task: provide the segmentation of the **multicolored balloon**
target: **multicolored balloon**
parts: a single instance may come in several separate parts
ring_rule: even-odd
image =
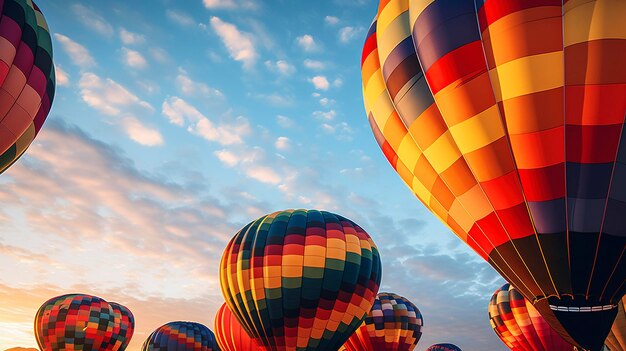
[[[623,20],[626,16],[626,2],[619,0],[457,0],[381,0],[376,20],[371,26],[363,49],[362,70],[364,103],[374,135],[388,160],[416,196],[443,222],[531,301],[551,326],[567,340],[586,349],[599,350],[617,313],[617,304],[626,291],[626,223],[626,133],[622,133],[626,114],[626,67],[623,63],[626,41]]]
[[[220,278],[223,294],[230,309],[247,332],[269,351],[311,351],[315,350],[336,351],[359,326],[372,306],[379,287],[381,276],[381,263],[378,250],[369,235],[355,223],[339,215],[324,211],[306,210],[286,210],[264,216],[250,223],[240,230],[228,244],[220,263]]]
[[[217,312],[215,318],[214,329],[218,345],[222,351],[257,351],[261,349],[254,340],[246,332],[229,309],[226,303],[224,303]]]
[[[0,174],[16,161],[26,150],[38,133],[48,114],[54,97],[55,87],[55,72],[52,60],[52,43],[48,27],[44,17],[37,5],[30,0],[4,0],[0,9],[0,78]]]
[[[346,351],[410,351],[415,348],[422,334],[423,321],[422,316],[419,310],[415,305],[405,298],[392,293],[379,293],[377,296],[373,306],[362,325],[353,333],[344,345]]]
[[[609,347],[610,351],[626,351],[626,312],[624,306],[626,303],[626,298],[625,296],[619,304],[619,311],[609,334],[605,341],[605,345]]]
[[[529,301],[524,298],[516,289],[509,284],[506,284],[495,292],[491,299],[488,307],[490,322],[493,329],[500,339],[513,351],[574,351],[574,346],[562,339],[559,334],[554,331]]]
[[[98,297],[82,294],[69,294],[53,298],[45,302],[39,309],[36,315],[34,328],[35,334],[40,350],[45,351],[60,351],[71,350],[94,351],[116,351],[115,342],[112,338],[114,330],[120,326],[115,324],[115,313],[110,304]]]
[[[453,344],[447,343],[442,343],[438,344],[435,344],[426,349],[426,351],[462,351],[459,347]]]
[[[124,351],[131,339],[134,331],[134,317],[131,311],[126,307],[114,302],[109,302],[114,312],[116,328],[111,338],[114,345],[113,351]]]
[[[166,324],[156,329],[144,342],[142,347],[142,351],[220,351],[215,336],[212,331],[202,324],[194,322],[180,321],[174,321]]]

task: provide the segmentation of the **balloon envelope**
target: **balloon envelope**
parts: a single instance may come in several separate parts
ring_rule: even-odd
[[[250,337],[237,320],[228,307],[225,302],[216,313],[214,328],[216,339],[221,351],[253,351],[262,350],[257,345],[257,343]]]
[[[363,91],[366,110],[374,135],[388,160],[407,185],[432,212],[530,300],[549,323],[562,337],[587,349],[599,350],[617,313],[617,303],[626,291],[626,262],[623,253],[626,241],[626,133],[622,133],[626,111],[626,67],[623,63],[626,41],[623,20],[626,16],[626,2],[619,0],[480,0],[433,0],[381,0],[378,14],[367,35],[362,58]]]
[[[289,210],[272,213],[250,223],[240,230],[228,244],[220,264],[220,278],[223,294],[230,309],[247,332],[268,350],[302,351],[317,350],[336,351],[359,326],[371,308],[380,284],[381,274],[381,264],[378,251],[369,235],[355,223],[339,215],[324,211],[306,210]]]
[[[609,334],[604,344],[609,347],[611,351],[626,351],[626,312],[624,308],[624,304],[626,303],[626,297],[624,297],[619,305],[619,311]]]
[[[423,319],[419,310],[415,305],[405,298],[395,294],[389,293],[379,293],[377,296],[373,306],[362,325],[352,334],[344,346],[347,351],[410,351],[415,348],[422,334]]]
[[[439,344],[435,344],[426,349],[426,351],[462,351],[459,347],[453,344],[445,343],[441,343]]]
[[[495,292],[491,299],[488,307],[490,322],[493,329],[500,339],[513,351],[574,351],[574,346],[562,339],[559,334],[554,331],[534,307],[513,287],[509,284],[506,284]]]
[[[49,30],[43,15],[35,3],[29,0],[4,0],[0,5],[0,78],[0,174],[14,163],[25,151],[38,133],[48,114],[54,97],[55,85],[55,76],[52,58],[52,45]]]
[[[44,303],[39,309],[35,318],[35,334],[40,350],[45,351],[60,351],[71,350],[94,351],[115,351],[115,342],[111,338],[115,329],[120,327],[115,322],[115,314],[109,303],[99,297],[81,294],[69,294],[53,298]]]
[[[142,347],[142,351],[219,351],[215,336],[212,331],[200,323],[183,321],[174,321],[166,324],[156,329],[144,342]]]
[[[113,351],[124,351],[131,339],[134,331],[134,316],[128,308],[115,302],[109,302],[114,312],[116,328],[111,338],[114,345]]]

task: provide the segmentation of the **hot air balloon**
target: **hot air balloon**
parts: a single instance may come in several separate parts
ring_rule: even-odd
[[[142,351],[220,351],[215,336],[212,331],[202,324],[194,322],[180,321],[174,321],[166,324],[154,330],[144,342],[142,347]]]
[[[600,349],[617,312],[617,303],[626,291],[626,262],[626,141],[626,133],[622,133],[626,111],[626,31],[622,21],[626,16],[626,2],[619,0],[429,0],[381,0],[377,16],[367,35],[362,58],[363,93],[367,115],[375,137],[389,162],[422,203],[534,304],[549,324],[568,341],[591,351]]]
[[[120,328],[115,323],[115,313],[108,302],[98,297],[81,294],[69,294],[53,298],[44,303],[39,309],[35,318],[35,334],[40,350],[45,351],[60,351],[71,350],[94,351],[114,351],[115,343],[112,337],[115,328]]]
[[[619,311],[609,334],[605,341],[605,345],[609,347],[610,351],[626,351],[626,312],[624,308],[624,304],[626,303],[626,298],[625,296],[619,304]]]
[[[30,0],[4,0],[1,7],[0,34],[0,174],[22,155],[37,135],[48,114],[54,97],[55,87],[55,74],[52,59],[52,47],[50,33],[43,15],[35,3]]]
[[[346,351],[410,351],[415,348],[422,334],[423,319],[419,310],[415,305],[405,298],[392,293],[379,293],[377,296],[373,306],[362,325],[353,333],[344,345]]]
[[[453,344],[445,343],[441,343],[439,344],[435,344],[426,349],[426,351],[462,351],[459,347]]]
[[[246,332],[229,309],[225,302],[216,313],[214,327],[216,339],[221,351],[255,351],[260,350],[257,344]]]
[[[220,280],[223,294],[230,309],[247,332],[262,346],[271,351],[311,351],[315,350],[336,351],[359,326],[372,306],[379,287],[381,276],[381,264],[378,250],[369,235],[355,223],[339,215],[324,211],[308,210],[286,210],[264,216],[250,223],[240,230],[228,244],[220,263]]]
[[[513,287],[509,284],[506,284],[494,293],[488,307],[491,326],[500,339],[513,351],[574,351],[574,346],[562,339],[547,323],[535,308]]]
[[[114,312],[116,328],[111,338],[114,345],[113,351],[124,351],[131,339],[134,331],[134,317],[131,311],[126,307],[114,302],[109,302]]]

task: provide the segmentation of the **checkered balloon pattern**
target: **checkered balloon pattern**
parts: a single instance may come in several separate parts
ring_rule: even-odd
[[[35,3],[30,0],[2,0],[0,4],[0,164],[0,174],[16,161],[26,150],[40,130],[48,114],[54,97],[55,87],[55,74],[52,59],[52,43],[48,27],[43,15]]]
[[[378,250],[369,235],[355,223],[339,215],[324,211],[308,210],[285,210],[264,216],[248,224],[235,235],[226,248],[220,266],[220,278],[223,294],[230,309],[247,332],[269,351],[312,351],[317,350],[336,351],[360,325],[373,305],[381,278],[381,263]]]
[[[113,351],[124,351],[131,339],[134,331],[134,325],[135,321],[132,312],[126,307],[111,301],[110,304],[114,312],[116,327],[112,336],[112,343],[114,343]]]
[[[435,344],[426,349],[426,351],[462,351],[459,347],[453,344],[445,343],[441,343],[439,344]]]
[[[202,324],[194,322],[180,321],[174,321],[166,324],[153,331],[149,337],[145,341],[142,347],[142,351],[220,351],[214,333]]]
[[[40,350],[45,351],[115,351],[112,336],[116,328],[115,313],[110,304],[98,297],[81,294],[70,294],[53,298],[44,303],[37,312],[35,320],[35,334]]]
[[[362,325],[355,331],[344,345],[347,351],[410,351],[415,348],[422,334],[423,321],[422,316],[418,308],[412,303],[405,298],[392,293],[379,293],[375,301],[373,306]]]
[[[228,307],[226,303],[224,303],[217,312],[215,318],[214,329],[218,344],[221,350],[222,351],[256,351],[260,350],[255,340],[250,337],[237,320]]]

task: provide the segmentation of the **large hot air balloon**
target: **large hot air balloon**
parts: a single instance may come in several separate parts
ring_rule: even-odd
[[[166,324],[154,330],[144,342],[142,346],[142,351],[219,351],[215,336],[212,331],[202,324],[194,322],[180,321],[174,321]]]
[[[35,318],[35,334],[40,350],[45,351],[60,351],[71,350],[94,351],[115,351],[115,342],[112,337],[114,330],[120,326],[115,324],[115,313],[110,304],[98,297],[81,294],[69,294],[53,298],[44,303],[39,309]]]
[[[500,339],[513,351],[573,351],[574,347],[569,343],[562,339],[559,334],[552,329],[530,302],[523,297],[516,289],[509,284],[506,284],[495,292],[490,301],[488,309],[491,326]]]
[[[111,338],[114,345],[113,351],[125,351],[126,348],[132,337],[134,330],[134,317],[131,311],[126,307],[114,302],[109,302],[114,312],[116,327]]]
[[[214,328],[216,339],[221,351],[256,351],[260,350],[256,343],[246,332],[225,303],[224,303],[216,313]]]
[[[53,100],[55,88],[55,74],[52,59],[52,49],[50,33],[43,15],[35,3],[30,0],[4,0],[0,5],[0,94],[0,174],[22,155],[38,133],[48,114]]]
[[[624,304],[626,303],[626,298],[625,296],[619,304],[619,311],[609,334],[605,341],[605,345],[609,347],[610,351],[626,351],[626,312],[624,308]]]
[[[377,296],[373,306],[362,325],[353,333],[344,345],[346,351],[410,351],[415,348],[422,334],[423,319],[419,310],[415,305],[405,298],[392,293],[379,293]]]
[[[442,343],[438,344],[435,344],[426,349],[426,351],[462,351],[459,347],[453,344],[447,343]]]
[[[363,90],[366,110],[374,135],[391,165],[423,204],[532,302],[549,324],[567,340],[589,350],[600,350],[617,312],[617,303],[626,291],[626,166],[626,133],[622,133],[626,111],[626,38],[626,2],[622,0],[381,0],[377,15],[367,35],[362,58]]]
[[[323,211],[307,210],[286,210],[264,216],[250,223],[240,230],[228,244],[220,263],[220,278],[223,294],[230,309],[247,332],[269,351],[311,351],[315,350],[336,351],[359,326],[371,308],[378,290],[381,277],[381,264],[378,251],[369,235],[355,223],[339,215]]]

